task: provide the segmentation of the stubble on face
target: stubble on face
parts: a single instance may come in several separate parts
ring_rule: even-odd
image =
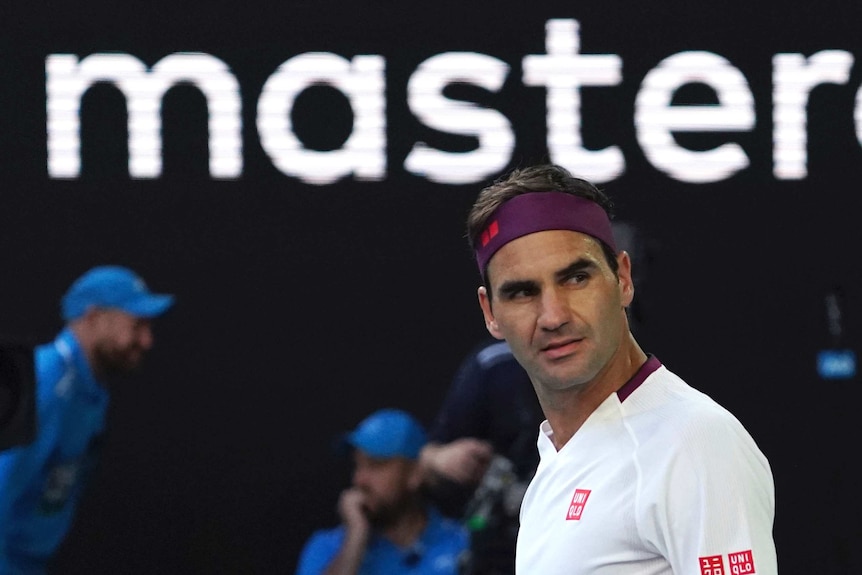
[[[108,377],[112,377],[124,375],[132,373],[139,369],[143,361],[144,350],[141,349],[133,344],[123,347],[118,347],[111,342],[107,342],[94,348],[93,353],[94,362],[99,374]]]
[[[354,486],[362,493],[364,500],[363,507],[369,522],[377,528],[384,528],[396,522],[414,502],[415,494],[408,486],[411,463],[397,459],[378,460],[368,459],[373,463],[367,464],[370,470],[360,479],[354,478]]]
[[[137,370],[141,365],[145,355],[151,344],[149,320],[135,317],[117,310],[107,310],[98,329],[99,335],[93,345],[92,354],[94,371],[105,377],[110,377],[128,374]]]
[[[575,232],[555,230],[535,233],[512,241],[501,248],[491,260],[488,274],[493,280],[493,302],[483,303],[487,322],[489,311],[497,332],[488,324],[492,334],[507,339],[515,355],[529,373],[539,393],[551,396],[557,392],[585,387],[598,378],[619,348],[626,324],[619,281],[606,262],[600,244],[588,236]]]

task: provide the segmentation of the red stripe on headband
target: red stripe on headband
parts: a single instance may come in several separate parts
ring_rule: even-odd
[[[476,257],[480,272],[484,278],[486,267],[492,256],[504,245],[513,240],[535,232],[551,230],[569,230],[583,233],[606,243],[616,254],[617,250],[610,221],[606,212],[601,206],[585,198],[564,192],[529,192],[514,197],[499,207],[491,216],[490,223],[480,236],[480,244],[476,249]]]
[[[481,243],[483,247],[487,245],[498,233],[499,229],[498,222],[495,220],[491,222],[491,223],[482,234],[481,239]]]

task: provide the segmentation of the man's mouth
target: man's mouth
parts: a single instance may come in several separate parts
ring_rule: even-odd
[[[544,346],[541,350],[542,355],[553,360],[568,356],[576,353],[580,346],[582,339],[566,339],[551,342]]]

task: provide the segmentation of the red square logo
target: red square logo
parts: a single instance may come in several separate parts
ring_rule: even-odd
[[[742,552],[730,553],[728,557],[731,575],[747,575],[756,573],[753,561],[753,555],[751,550],[741,551]]]
[[[497,220],[494,220],[489,226],[482,234],[481,239],[482,247],[485,247],[499,232],[499,225]]]
[[[591,491],[592,490],[576,489],[568,509],[566,520],[580,520],[583,511]]]
[[[725,575],[723,560],[722,555],[715,555],[717,556],[700,557],[699,559],[701,575]]]

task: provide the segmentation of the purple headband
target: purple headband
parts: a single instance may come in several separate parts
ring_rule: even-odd
[[[616,254],[617,250],[614,239],[611,224],[607,214],[601,206],[585,198],[564,192],[531,192],[516,196],[503,204],[491,215],[490,222],[480,236],[475,247],[477,261],[480,272],[484,278],[486,267],[492,256],[503,246],[513,240],[532,233],[549,230],[569,230],[584,233],[606,243]]]

